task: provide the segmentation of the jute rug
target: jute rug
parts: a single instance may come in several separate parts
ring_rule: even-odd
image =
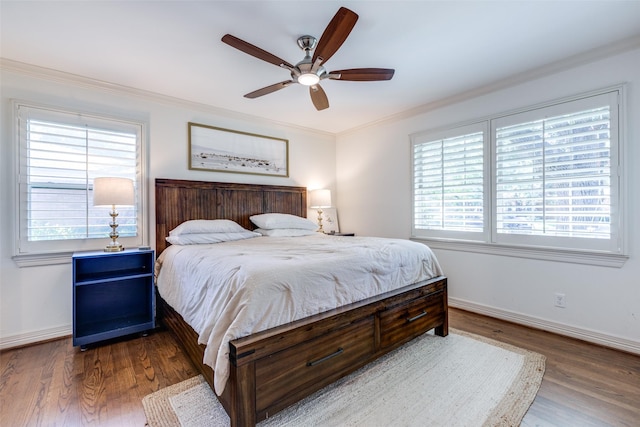
[[[285,410],[259,423],[259,427],[286,426],[395,426],[518,426],[532,402],[539,388],[545,368],[545,359],[542,355],[458,330],[450,330],[450,334],[444,338],[428,333],[418,338]],[[229,418],[202,377],[197,376],[144,397],[143,404],[149,427],[176,427],[229,426]]]

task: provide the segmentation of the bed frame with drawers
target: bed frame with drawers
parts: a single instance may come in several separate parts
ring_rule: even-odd
[[[447,294],[447,277],[440,276],[426,281],[410,284],[396,290],[245,337],[230,341],[231,374],[223,394],[217,397],[231,418],[231,426],[251,426],[339,379],[431,329],[439,336],[448,335]],[[306,216],[306,188],[298,187],[156,179],[155,186],[156,228],[156,249],[158,256],[167,246],[166,237],[168,232],[184,221],[192,219],[231,219],[249,230],[254,228],[249,219],[254,214],[275,212]],[[158,295],[158,318],[179,340],[192,361],[211,386],[213,382],[213,369],[203,364],[204,346],[199,344],[196,332]]]

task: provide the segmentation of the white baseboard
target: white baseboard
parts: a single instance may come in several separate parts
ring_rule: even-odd
[[[72,335],[72,325],[64,325],[57,327],[22,334],[18,334],[6,337],[0,337],[0,350],[27,345]]]
[[[595,331],[571,326],[539,318],[479,304],[461,299],[449,297],[449,306],[488,316],[534,328],[550,332],[617,349],[636,354],[640,354],[640,342],[633,341],[627,339],[603,334]]]
[[[537,329],[543,330],[597,344],[640,355],[640,343],[622,338],[607,335],[594,331],[578,328],[555,322],[480,304],[457,298],[449,297],[449,306],[508,321]],[[6,337],[0,337],[0,350],[12,348],[72,335],[72,325],[65,325],[54,328]]]

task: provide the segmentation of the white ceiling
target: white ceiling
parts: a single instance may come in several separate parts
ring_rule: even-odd
[[[505,1],[381,1],[306,1],[20,1],[0,0],[1,30],[0,55],[4,58],[278,121],[333,133],[338,133],[467,92],[478,90],[575,56],[607,51],[610,45],[640,45],[640,0],[616,1]],[[305,56],[295,42],[300,35],[309,34],[318,38],[341,5],[359,14],[360,18],[343,46],[325,65],[328,70],[368,67],[395,68],[393,80],[384,82],[352,82],[327,80],[321,83],[329,98],[330,109],[315,111],[306,87],[295,85],[256,99],[245,99],[243,94],[289,78],[287,71],[243,53],[221,42],[221,37],[227,32],[295,64]]]

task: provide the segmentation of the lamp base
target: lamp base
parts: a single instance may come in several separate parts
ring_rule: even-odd
[[[124,247],[120,244],[116,242],[114,245],[113,243],[108,245],[104,248],[104,252],[119,252],[124,250]]]
[[[112,207],[112,212],[109,213],[112,218],[111,224],[109,224],[112,229],[109,235],[112,239],[111,243],[104,248],[104,252],[119,252],[124,250],[123,246],[116,240],[119,236],[117,230],[118,224],[116,221],[117,216],[119,215],[116,209],[115,204]]]
[[[318,216],[317,219],[319,228],[318,228],[317,232],[319,232],[324,233],[322,221],[322,213],[323,213],[322,209],[317,209]]]

